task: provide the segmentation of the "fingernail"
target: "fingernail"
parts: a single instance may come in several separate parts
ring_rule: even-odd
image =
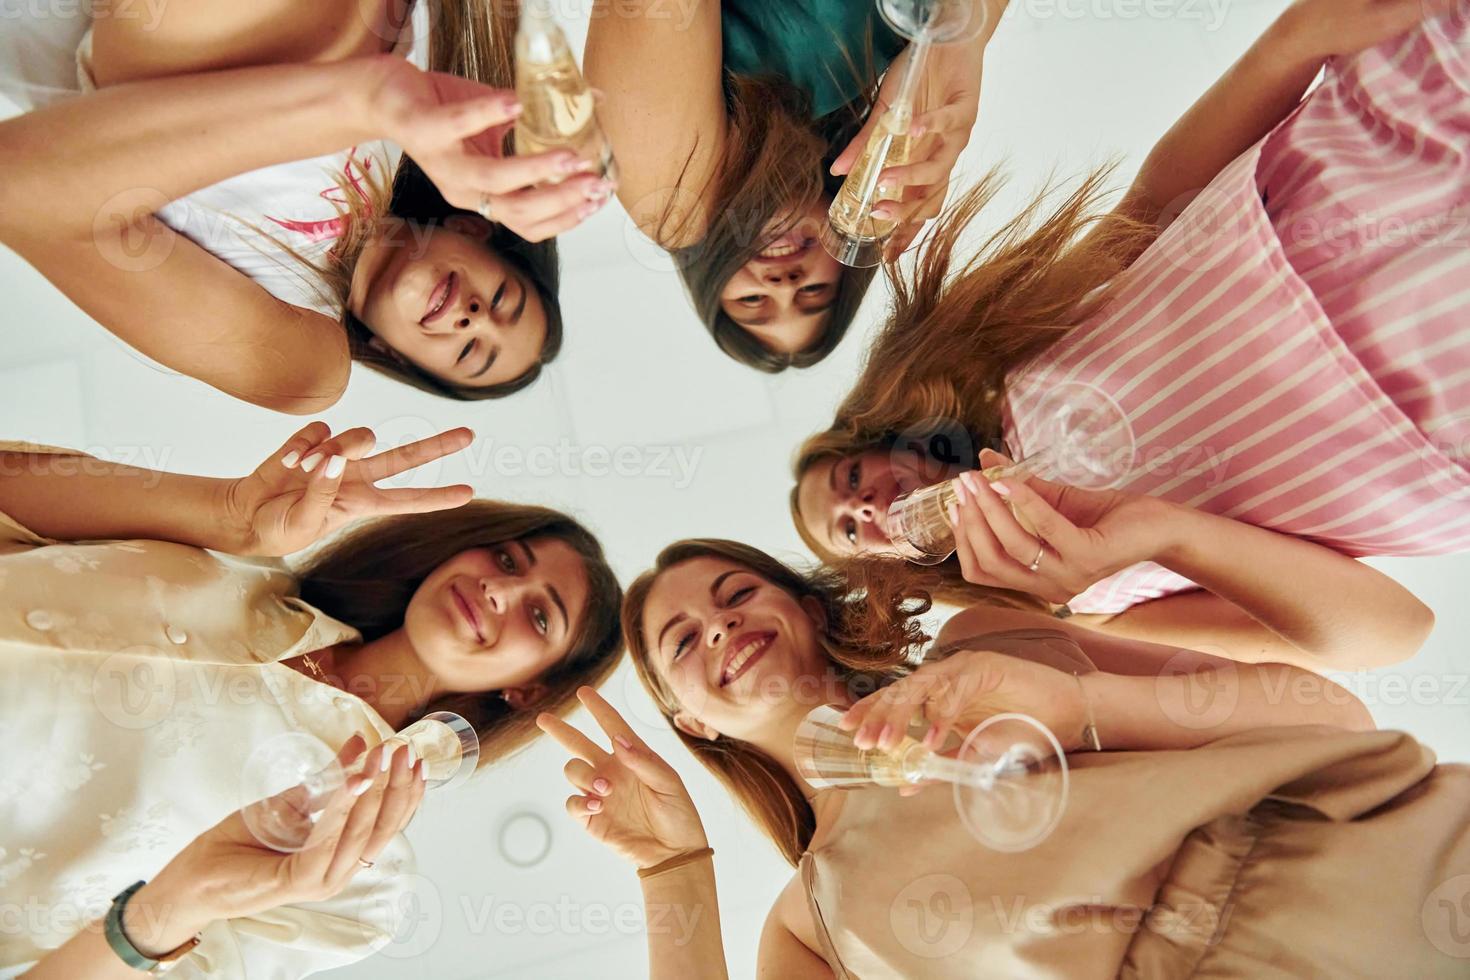
[[[579,219],[584,219],[595,213],[602,205],[603,201],[593,201],[584,206],[577,212]]]
[[[281,459],[282,466],[286,468],[294,468],[300,460],[300,453],[293,450]]]
[[[885,724],[880,732],[876,744],[883,745],[887,744],[892,735],[894,730],[892,724]]]
[[[593,787],[594,791],[602,795],[606,795],[610,789],[610,784],[605,778],[599,778],[594,780]]]
[[[605,200],[609,195],[613,186],[610,181],[601,180],[597,182],[589,185],[585,190],[585,195],[589,200],[598,201]]]
[[[967,485],[961,477],[951,481],[955,491],[956,500],[958,504],[964,504],[969,502],[970,494]]]
[[[305,472],[309,473],[313,472],[317,465],[319,465],[323,458],[322,454],[318,453],[314,453],[306,458],[301,464],[301,469]]]
[[[591,169],[591,162],[573,155],[562,158],[559,164],[559,168],[562,172],[567,173],[585,172]]]
[[[878,219],[887,219],[891,217],[891,213],[887,208],[881,207],[875,207],[871,213],[872,217]]]
[[[427,773],[424,760],[420,759],[416,765],[416,775],[420,782],[426,782],[427,778]]]
[[[990,488],[1003,497],[1008,497],[1011,493],[1010,488],[1002,482],[997,481],[990,483]]]
[[[410,744],[405,748],[408,767],[412,768],[418,761],[416,753],[412,744]]]
[[[504,105],[504,112],[512,117],[518,117],[523,111],[523,106],[518,102],[512,101]]]
[[[600,812],[603,805],[601,800],[593,798],[587,800],[585,805],[588,812],[595,813]]]
[[[959,517],[957,504],[949,504],[948,511],[947,510],[949,521],[952,527],[959,524]]]
[[[358,783],[350,789],[351,796],[358,797],[364,794],[371,785],[372,781],[364,777],[360,777]]]
[[[973,471],[965,471],[960,477],[969,493],[978,498],[978,487],[976,475]]]
[[[339,455],[335,455],[330,458],[324,471],[325,477],[329,479],[335,479],[341,476],[345,468],[345,458]]]
[[[626,750],[632,751],[632,745],[627,739],[621,736],[615,736],[616,743]]]
[[[910,127],[909,134],[912,137],[920,137],[927,131],[925,124],[919,123],[915,123]]]
[[[387,772],[391,765],[393,754],[393,747],[384,747],[380,754],[380,772]]]

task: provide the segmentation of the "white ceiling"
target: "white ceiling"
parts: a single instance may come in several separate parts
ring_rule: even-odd
[[[799,440],[824,424],[851,378],[885,293],[877,286],[846,343],[818,369],[767,379],[720,356],[688,310],[676,277],[613,205],[563,239],[567,344],[545,381],[506,402],[445,403],[359,372],[342,402],[323,417],[335,427],[370,424],[387,444],[467,423],[482,439],[474,450],[423,475],[425,480],[470,482],[484,495],[542,503],[573,511],[599,532],[620,574],[630,579],[670,540],[696,534],[735,537],[791,557],[805,557],[786,514],[790,453]],[[545,743],[461,789],[428,800],[409,832],[419,854],[423,917],[404,943],[339,975],[357,980],[632,977],[645,975],[638,888],[633,873],[565,818],[561,751]],[[988,55],[979,126],[960,169],[972,177],[1003,162],[1014,179],[991,213],[1011,212],[1050,172],[1069,177],[1118,156],[1124,180],[1167,126],[1287,5],[1281,0],[1016,0]],[[0,251],[4,352],[0,359],[0,435],[88,448],[96,454],[200,474],[237,474],[271,451],[295,428],[294,420],[240,404],[153,366],[119,344],[10,253]],[[1411,663],[1351,680],[1383,725],[1412,730],[1448,759],[1470,760],[1470,661],[1464,653],[1470,633],[1470,557],[1376,561],[1435,607],[1440,623],[1426,650]],[[610,682],[607,694],[687,777],[716,849],[726,941],[734,976],[752,976],[758,928],[788,869],[715,784],[676,746],[628,668]],[[530,871],[511,867],[495,853],[495,837],[507,816],[526,810],[543,815],[554,834],[550,855]],[[542,476],[518,470],[499,447],[537,448],[581,460],[583,451],[624,447],[625,476],[565,471]],[[585,1],[574,31],[585,31]]]

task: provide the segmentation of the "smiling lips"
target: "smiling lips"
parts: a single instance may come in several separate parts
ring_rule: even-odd
[[[768,650],[777,635],[773,632],[743,634],[730,642],[720,677],[719,685],[723,687],[728,685],[748,671]]]
[[[482,625],[481,613],[459,590],[456,586],[451,585],[450,589],[457,608],[461,616],[473,630],[482,644],[485,640]]]
[[[429,298],[429,307],[420,323],[427,324],[441,316],[448,308],[458,291],[458,274],[451,271],[435,288]]]

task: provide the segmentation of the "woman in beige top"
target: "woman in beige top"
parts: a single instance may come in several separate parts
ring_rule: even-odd
[[[284,732],[306,732],[334,749],[357,734],[371,747],[430,710],[453,710],[468,719],[480,735],[482,765],[503,758],[537,736],[532,706],[560,714],[571,708],[577,686],[604,680],[616,661],[619,588],[594,537],[570,517],[542,508],[470,499],[469,487],[378,489],[375,483],[466,447],[471,433],[462,429],[372,456],[373,433],[358,428],[333,436],[318,422],[306,427],[246,478],[215,480],[138,470],[42,447],[0,444],[0,726],[7,748],[0,762],[0,901],[30,910],[21,922],[0,931],[0,976],[14,975],[63,945],[134,881],[153,878],[188,842],[249,799],[240,775],[252,750]],[[183,976],[292,978],[361,959],[394,935],[412,850],[396,835],[332,902],[299,902],[211,922],[179,970]],[[359,517],[377,516],[308,556],[295,570],[270,557],[296,552]],[[410,759],[401,761],[393,776],[408,779]]]
[[[726,784],[798,872],[775,901],[760,941],[759,976],[775,978],[974,977],[1464,976],[1470,951],[1463,911],[1470,898],[1470,768],[1439,765],[1408,735],[1374,731],[1364,706],[1331,681],[1288,665],[1235,663],[1190,651],[1095,633],[1033,613],[980,606],[955,616],[937,638],[947,655],[910,670],[905,655],[925,638],[913,617],[928,605],[875,579],[858,583],[825,570],[802,576],[760,552],[728,541],[687,541],[670,546],[628,591],[623,632],[646,686],[684,743]],[[792,745],[796,728],[815,703],[855,704],[846,719],[859,745],[891,744],[921,710],[938,727],[964,730],[996,712],[1019,711],[1047,723],[1071,755],[1071,798],[1058,826],[1039,846],[1016,854],[987,850],[964,831],[949,793],[931,788],[906,797],[884,787],[814,792],[797,776]],[[699,817],[680,780],[594,692],[582,696],[616,745],[609,751],[549,715],[540,723],[571,751],[569,812],[594,835],[639,866],[647,903],[701,906],[697,936],[650,935],[652,977],[725,976],[713,868]],[[1096,671],[1075,677],[1052,666],[1060,649]],[[1082,753],[1090,724],[1107,751]]]

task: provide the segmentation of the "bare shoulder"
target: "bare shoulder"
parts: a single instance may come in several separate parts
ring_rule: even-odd
[[[799,871],[781,891],[767,916],[760,942],[758,980],[828,980],[834,975],[821,953],[822,947]]]

